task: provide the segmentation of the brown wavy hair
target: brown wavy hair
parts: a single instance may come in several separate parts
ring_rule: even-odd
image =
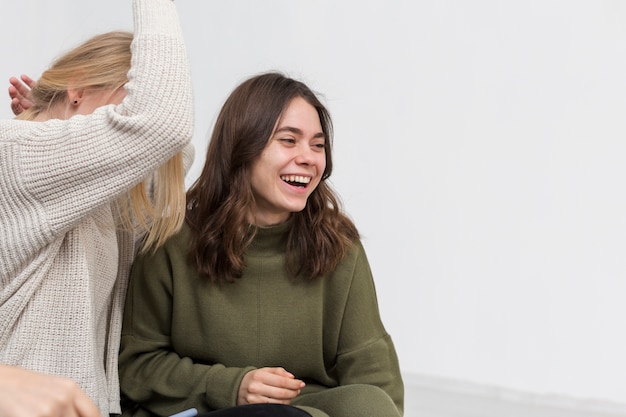
[[[186,220],[191,230],[190,258],[201,276],[218,283],[231,282],[241,277],[245,266],[244,253],[255,235],[256,227],[249,222],[255,211],[256,204],[249,179],[252,164],[260,155],[268,143],[277,121],[292,99],[300,96],[316,109],[325,138],[326,167],[320,183],[310,196],[304,209],[291,214],[292,227],[289,233],[286,252],[286,267],[292,276],[302,275],[311,278],[319,278],[333,271],[359,236],[354,224],[343,211],[340,200],[327,181],[332,171],[332,123],[330,114],[314,93],[303,83],[279,73],[272,72],[255,76],[243,82],[229,96],[220,112],[211,135],[203,171],[187,193],[187,205]]]

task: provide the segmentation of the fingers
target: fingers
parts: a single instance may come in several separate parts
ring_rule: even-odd
[[[62,417],[68,416],[81,417],[101,417],[99,410],[91,400],[78,386],[73,380],[62,378],[55,380],[54,387],[49,392],[48,398],[57,405],[57,409],[64,410],[59,415]]]
[[[21,102],[17,99],[13,99],[11,102],[10,106],[13,113],[16,116],[20,114],[25,110],[20,103]]]
[[[12,111],[16,115],[20,114],[23,110],[20,104],[19,92],[15,86],[13,85],[14,81],[18,81],[15,77],[11,77],[9,81],[12,85],[9,86],[8,90],[9,96],[11,100],[10,103]]]
[[[35,85],[35,81],[26,75],[21,75],[19,79],[15,77],[10,77],[9,81],[10,85],[8,89],[10,100],[11,98],[11,109],[14,114],[18,115],[32,106],[32,101],[30,93],[31,88]]]
[[[26,394],[36,395],[37,400],[33,402],[32,397],[29,401],[33,408],[30,412],[30,416],[35,417],[101,417],[99,410],[95,405],[77,385],[73,381],[62,378],[55,378],[55,380],[45,381],[34,390]]]
[[[36,81],[27,75],[23,74],[19,76],[19,80],[17,77],[10,77],[10,83],[20,89],[32,88],[35,85]],[[23,86],[24,87],[19,87],[19,86]]]
[[[11,85],[16,89],[19,94],[26,97],[30,94],[30,89],[35,85],[35,81],[31,78],[26,75],[21,75],[19,79],[15,77],[10,77],[9,81]]]
[[[74,407],[76,411],[78,417],[101,417],[99,410],[96,406],[87,396],[85,393],[79,390],[75,398],[74,403]]]
[[[263,403],[267,403],[290,404],[291,400],[299,395],[301,390],[305,385],[303,381],[297,379],[290,373],[281,368],[262,368],[250,372],[245,375],[240,386],[238,400],[238,404]]]
[[[32,88],[35,84],[36,83],[35,80],[24,74],[23,73],[20,77],[21,80],[30,88]]]
[[[0,365],[0,415],[4,417],[102,417],[97,407],[78,386],[75,382],[70,379],[35,373],[18,368]]]
[[[275,367],[273,368],[262,368],[269,372],[277,375],[281,375],[288,376],[292,378],[295,376],[283,368],[281,367]]]

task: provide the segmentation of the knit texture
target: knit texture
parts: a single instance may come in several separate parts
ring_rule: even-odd
[[[185,227],[154,254],[138,258],[133,267],[124,318],[120,356],[121,391],[141,406],[135,415],[146,416],[148,410],[162,417],[193,406],[202,412],[236,405],[238,390],[244,374],[254,368],[281,366],[308,384],[294,403],[299,406],[315,406],[306,399],[310,393],[312,402],[318,392],[355,384],[370,385],[382,389],[388,405],[386,417],[402,415],[404,390],[395,348],[381,321],[371,271],[362,245],[358,242],[332,274],[321,279],[290,278],[285,269],[286,240],[291,223],[260,229],[246,255],[246,267],[242,278],[231,284],[217,285],[200,278],[188,260],[189,229]]]
[[[129,269],[135,253],[136,236],[115,227],[120,223],[112,207],[113,202],[190,142],[193,126],[193,102],[187,55],[176,10],[171,0],[133,0],[135,35],[132,45],[132,61],[126,97],[120,106],[103,106],[90,115],[40,122],[0,120],[0,362],[41,372],[73,378],[98,406],[103,415],[120,412],[117,361],[123,307]]]

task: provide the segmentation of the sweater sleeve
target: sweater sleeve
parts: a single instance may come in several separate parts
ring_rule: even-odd
[[[337,371],[340,385],[357,384],[368,384],[377,386],[385,391],[391,397],[402,416],[404,405],[404,386],[394,345],[390,336],[385,330],[380,317],[379,310],[373,278],[363,247],[359,243],[354,264],[354,271],[342,322],[337,359]]]
[[[185,294],[189,289],[181,290],[173,281],[185,281],[184,275],[193,274],[187,265],[185,253],[186,241],[179,234],[152,255],[148,254],[137,258],[133,266],[125,309],[119,362],[120,382],[123,395],[142,408],[158,415],[170,415],[183,409],[195,407],[200,412],[224,408],[236,405],[237,395],[242,377],[254,367],[226,367],[220,364],[198,363],[190,358],[179,355],[172,341],[174,309],[173,297],[176,293],[176,306],[186,306]],[[197,313],[198,320],[201,320],[201,313]]]
[[[91,115],[78,115],[66,120],[50,120],[46,122],[32,122],[13,120],[2,121],[0,128],[0,193],[11,197],[0,201],[0,222],[6,239],[1,248],[0,261],[8,259],[19,253],[26,259],[55,238],[70,229],[96,209],[110,202],[131,188],[186,145],[191,139],[193,127],[193,101],[187,55],[175,6],[171,0],[133,0],[135,34],[131,46],[132,56],[125,97],[120,105],[109,105],[98,108]]]

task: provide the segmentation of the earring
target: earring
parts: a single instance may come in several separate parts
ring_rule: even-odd
[[[73,102],[75,106],[76,105],[78,104],[78,100],[74,100]]]

